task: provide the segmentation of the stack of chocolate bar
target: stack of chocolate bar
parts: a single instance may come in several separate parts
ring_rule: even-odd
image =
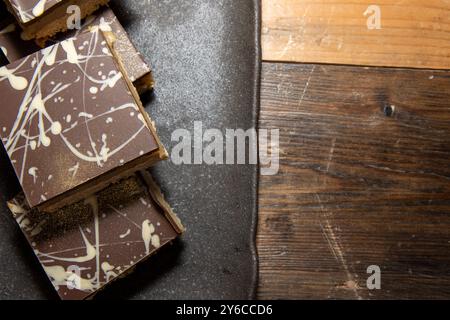
[[[183,233],[184,228],[165,200],[147,169],[168,156],[158,137],[153,123],[140,101],[139,94],[153,88],[153,82],[150,69],[134,46],[112,10],[104,5],[109,1],[73,0],[5,0],[10,15],[3,8],[1,15],[0,47],[10,63],[0,69],[0,95],[2,99],[2,111],[0,115],[0,136],[22,188],[22,193],[7,203],[53,285],[62,299],[90,299],[109,283],[126,275],[138,264]],[[67,30],[68,6],[77,5],[83,22],[79,30]]]

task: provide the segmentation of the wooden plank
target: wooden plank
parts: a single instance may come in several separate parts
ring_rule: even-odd
[[[258,239],[260,262],[260,298],[296,298],[300,299],[347,298],[355,299],[384,298],[450,298],[450,72],[324,65],[270,64],[263,64],[261,128],[280,129],[280,171],[278,175],[261,177],[260,188],[260,221]],[[381,267],[381,290],[369,291],[366,286],[367,268],[370,264]]]
[[[410,0],[406,1],[380,0],[375,2],[381,10],[381,29],[368,30],[367,23],[369,16],[362,15],[374,1],[364,0],[324,0],[320,1],[302,0],[263,0],[263,26],[262,30],[263,58],[268,61],[286,61],[383,66],[446,69],[450,69],[450,2],[446,0]]]

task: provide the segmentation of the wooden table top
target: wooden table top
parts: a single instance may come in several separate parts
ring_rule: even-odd
[[[345,1],[263,0],[263,57],[260,129],[280,129],[280,170],[276,176],[260,176],[260,211],[258,241],[260,264],[259,299],[377,299],[450,298],[450,70],[450,37],[450,2],[443,0],[377,1],[381,12],[381,29],[368,30],[364,13],[371,1]],[[368,290],[369,266],[380,267],[381,289]]]

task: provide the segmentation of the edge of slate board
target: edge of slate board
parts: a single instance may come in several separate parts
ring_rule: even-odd
[[[262,15],[261,0],[255,0],[255,15],[256,19],[255,26],[255,38],[256,58],[255,71],[254,96],[255,106],[254,104],[255,112],[255,128],[259,129],[258,122],[259,122],[260,106],[261,73],[262,65],[262,49],[261,45]],[[251,230],[253,244],[252,248],[254,259],[254,268],[253,289],[250,293],[250,299],[257,299],[257,294],[259,279],[259,260],[256,241],[257,241],[258,220],[259,208],[259,200],[258,196],[259,192],[259,177],[260,169],[258,164],[258,166],[255,178],[255,186],[256,190],[255,193],[252,231]]]

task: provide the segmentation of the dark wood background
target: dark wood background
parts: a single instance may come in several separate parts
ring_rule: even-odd
[[[264,63],[262,81],[262,105],[260,128],[280,129],[280,173],[275,176],[260,177],[260,223],[258,241],[260,260],[260,298],[285,298],[322,299],[326,298],[375,299],[450,298],[450,71],[441,71],[303,64]],[[381,290],[369,291],[366,286],[367,268],[370,264],[381,267]]]

